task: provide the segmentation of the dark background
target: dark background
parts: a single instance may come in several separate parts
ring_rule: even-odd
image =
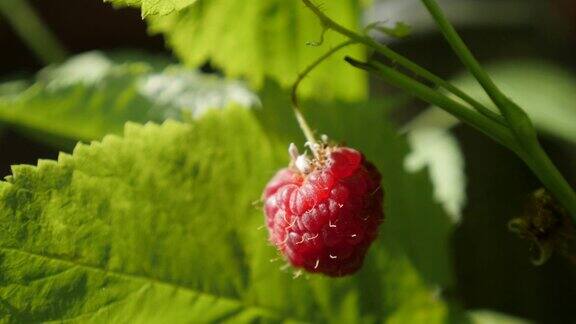
[[[556,255],[544,266],[534,268],[529,261],[530,254],[527,244],[509,233],[506,225],[511,218],[519,215],[529,194],[540,186],[538,181],[524,165],[508,151],[466,126],[458,126],[455,131],[462,145],[466,158],[469,202],[462,222],[456,230],[453,239],[453,249],[458,285],[448,293],[460,299],[466,308],[475,309],[489,308],[517,315],[542,323],[576,323],[576,267],[561,257]],[[481,61],[488,62],[506,58],[541,57],[558,63],[568,69],[576,72],[576,0],[541,0],[530,24],[502,27],[467,26],[461,33]],[[127,9],[116,10],[99,0],[62,0],[38,1],[30,2],[68,51],[72,54],[95,49],[106,50],[130,48],[169,54],[161,37],[148,35],[139,11]],[[448,77],[462,68],[443,40],[435,31],[431,30],[391,46],[441,75]],[[0,19],[0,80],[32,75],[43,65],[2,19]],[[58,153],[56,149],[38,143],[5,128],[0,139],[0,176],[8,175],[12,164],[35,164],[38,158],[56,158]],[[576,149],[570,144],[543,138],[545,146],[571,183],[576,185]],[[415,102],[397,118],[402,120],[426,106]],[[373,92],[386,92],[394,91],[374,80]]]

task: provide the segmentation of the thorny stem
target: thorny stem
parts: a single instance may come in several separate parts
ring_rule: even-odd
[[[419,76],[450,92],[463,100],[480,113],[505,126],[505,121],[501,116],[487,108],[476,100],[459,89],[455,86],[417,64],[386,46],[381,44],[366,36],[360,35],[344,27],[331,19],[327,16],[315,5],[309,0],[303,0],[304,4],[316,15],[325,29],[330,29],[359,43],[361,43],[375,50],[394,62],[400,65]]]
[[[300,109],[298,97],[298,88],[301,83],[309,74],[311,72],[324,61],[332,55],[342,49],[357,42],[350,40],[345,42],[344,42],[326,52],[311,64],[303,71],[298,76],[292,88],[291,96],[294,113],[298,123],[306,138],[310,145],[310,148],[316,157],[318,153],[316,147],[317,142],[313,132],[304,117]]]

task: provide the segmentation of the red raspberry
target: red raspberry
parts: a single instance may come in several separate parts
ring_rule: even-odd
[[[319,272],[334,277],[352,274],[361,267],[367,250],[377,236],[379,226],[383,219],[383,191],[380,185],[381,177],[374,165],[367,161],[361,153],[351,148],[324,146],[317,149],[317,156],[310,162],[305,155],[298,155],[296,147],[291,145],[292,161],[290,167],[280,170],[266,186],[264,193],[266,222],[270,240],[295,268],[303,268],[310,272]]]

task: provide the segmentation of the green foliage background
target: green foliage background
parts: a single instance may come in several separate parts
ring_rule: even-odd
[[[99,71],[86,71],[69,62],[42,70],[34,79],[0,84],[0,122],[70,153],[61,153],[57,160],[40,160],[36,166],[18,165],[0,186],[0,323],[46,322],[105,323],[269,322],[368,323],[518,323],[522,321],[491,312],[467,312],[450,293],[455,284],[449,241],[455,224],[433,195],[434,186],[426,169],[416,173],[405,172],[404,161],[411,148],[390,121],[391,110],[405,105],[406,97],[368,98],[367,76],[341,62],[345,53],[360,57],[366,54],[358,47],[345,51],[326,62],[303,83],[304,113],[317,131],[362,151],[383,173],[386,221],[359,274],[339,280],[306,274],[297,277],[267,241],[262,212],[258,204],[263,186],[276,170],[288,164],[287,144],[305,142],[291,112],[288,88],[301,70],[342,39],[329,32],[320,46],[306,46],[321,36],[321,26],[299,1],[271,0],[110,0],[116,7],[140,6],[151,33],[161,33],[180,62],[176,63],[142,54],[107,60]],[[259,98],[259,104],[243,105],[228,98],[200,115],[194,103],[175,100],[187,94],[216,96],[220,99],[239,89],[227,82],[236,78],[244,79]],[[208,62],[224,74],[224,78],[182,78],[184,90],[173,93],[162,103],[142,92],[142,83],[154,75],[161,77],[158,85],[170,90],[175,75],[196,75],[195,69]],[[323,10],[345,25],[358,30],[361,1],[345,0],[326,3]]]

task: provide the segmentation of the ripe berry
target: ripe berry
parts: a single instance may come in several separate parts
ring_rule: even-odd
[[[271,241],[295,268],[303,268],[310,272],[317,272],[336,277],[352,274],[361,267],[367,250],[377,236],[379,226],[383,219],[383,191],[380,185],[381,177],[374,165],[367,161],[361,153],[351,148],[324,145],[315,147],[316,151],[315,157],[311,160],[305,155],[299,155],[293,143],[290,148],[292,159],[290,166],[279,171],[266,186],[264,192],[266,223]]]

